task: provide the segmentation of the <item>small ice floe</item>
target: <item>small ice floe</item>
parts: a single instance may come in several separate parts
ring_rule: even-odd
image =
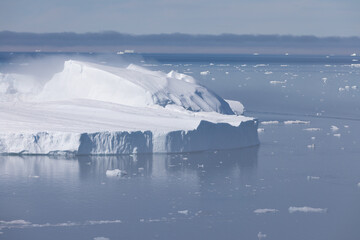
[[[355,57],[356,55],[356,53],[353,53],[349,56]]]
[[[106,176],[110,177],[114,177],[127,175],[127,172],[123,170],[117,169],[113,169],[115,170],[107,170],[106,172]]]
[[[256,56],[260,54],[256,52],[257,53],[254,53],[252,54]]]
[[[258,209],[254,210],[254,213],[257,214],[262,214],[271,213],[275,213],[279,211],[280,210],[274,209],[270,209],[264,208],[266,209]]]
[[[356,90],[357,89],[357,85],[356,87],[355,85],[351,87],[351,89]]]
[[[257,132],[260,133],[264,132],[264,128],[259,128],[258,127]]]
[[[204,164],[198,164],[198,168],[204,168]]]
[[[325,77],[323,78],[322,79],[323,83],[326,83],[327,82],[327,78]]]
[[[215,64],[213,63],[208,64],[211,66],[212,66]]]
[[[189,210],[179,210],[178,212],[179,214],[188,215],[189,214]]]
[[[119,55],[123,55],[125,53],[123,51],[119,51],[115,54]]]
[[[226,75],[230,74],[228,73],[230,72],[225,72]]]
[[[279,124],[279,121],[262,121],[261,124],[264,125],[278,124]]]
[[[341,136],[341,134],[339,133],[335,134],[332,135],[335,137],[336,137],[340,138]]]
[[[315,137],[311,137],[311,140],[315,140],[317,138]]]
[[[306,148],[313,149],[315,148],[315,144],[310,144],[306,146],[308,147]]]
[[[339,128],[337,126],[333,125],[329,128],[334,132],[335,132],[339,130]]]
[[[306,128],[302,130],[306,131],[319,131],[322,129],[318,128]]]
[[[321,178],[317,176],[307,176],[307,180],[309,181],[314,180],[318,180]]]
[[[355,67],[360,68],[360,64],[351,64],[350,67]]]
[[[352,59],[352,62],[358,62],[358,59]]]
[[[287,120],[289,121],[284,121],[284,124],[288,125],[293,124],[310,124],[310,121],[306,121],[296,120]]]
[[[140,167],[138,168],[138,172],[143,172],[144,170],[144,168]]]
[[[262,233],[263,232],[259,232],[257,235],[258,239],[260,240],[267,237],[267,235]]]
[[[210,74],[210,71],[203,71],[199,73],[202,75],[206,75]]]
[[[288,208],[289,213],[303,212],[301,213],[326,213],[327,211],[327,209],[325,208],[314,208],[306,206],[302,207],[294,207],[292,206]]]
[[[273,73],[272,71],[267,71],[263,74],[268,75],[269,75]]]
[[[340,92],[345,91],[345,89],[341,87],[337,90]]]
[[[359,187],[360,187],[360,182],[356,185]]]
[[[29,178],[40,178],[40,176],[36,175],[29,175]]]
[[[111,240],[109,238],[103,237],[94,237],[93,240]]]
[[[285,56],[288,56],[289,54],[290,53],[285,53]]]
[[[287,80],[281,81],[276,81],[272,80],[274,81],[270,81],[270,84],[276,85],[277,84],[283,84],[287,83]]]

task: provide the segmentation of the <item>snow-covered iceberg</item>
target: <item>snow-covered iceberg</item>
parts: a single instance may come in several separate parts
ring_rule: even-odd
[[[5,78],[0,100],[0,154],[122,154],[164,152],[188,152],[215,149],[224,149],[245,147],[258,145],[257,120],[240,115],[244,109],[240,102],[225,100],[203,86],[197,84],[193,77],[173,71],[167,74],[159,71],[151,71],[135,65],[130,65],[126,68],[118,68],[70,60],[65,62],[63,71],[54,75],[39,91],[38,85],[32,95],[26,92],[26,101],[3,96],[23,93],[15,88],[22,84],[9,84],[9,77]],[[11,87],[11,92],[5,88]]]

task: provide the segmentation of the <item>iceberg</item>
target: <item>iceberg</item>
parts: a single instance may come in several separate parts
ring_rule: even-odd
[[[167,74],[159,71],[153,71],[131,64],[125,68],[113,67],[91,63],[70,60],[65,62],[63,71],[56,74],[40,88],[36,85],[36,91],[29,93],[31,86],[26,88],[26,98],[21,97],[24,91],[19,83],[11,85],[12,91],[3,90],[0,94],[0,154],[69,154],[82,155],[117,154],[162,153],[187,152],[248,147],[259,144],[257,129],[258,123],[256,119],[243,116],[243,105],[238,101],[225,100],[205,87],[197,84],[195,79],[190,76],[173,71]],[[7,97],[10,93],[21,96],[15,99]]]

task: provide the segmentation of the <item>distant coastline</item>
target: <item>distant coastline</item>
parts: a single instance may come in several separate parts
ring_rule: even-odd
[[[346,55],[354,53],[360,54],[360,37],[327,37],[305,36],[279,35],[238,35],[232,34],[210,35],[196,35],[176,33],[168,34],[134,35],[115,32],[81,33],[63,32],[65,33],[33,33],[2,31],[0,34],[0,51],[27,52],[34,52],[38,51],[47,52],[116,52],[131,49],[141,53],[219,53],[250,54],[254,53],[265,54],[335,54]]]

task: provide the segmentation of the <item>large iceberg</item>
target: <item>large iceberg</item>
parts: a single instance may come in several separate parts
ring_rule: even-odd
[[[240,102],[225,100],[203,86],[197,84],[193,77],[173,71],[167,74],[159,71],[153,71],[131,64],[126,69],[70,60],[65,62],[63,71],[54,75],[42,88],[31,84],[24,89],[18,76],[0,75],[1,96],[0,101],[0,153],[5,154],[120,154],[174,152],[185,152],[246,147],[259,144],[256,119],[242,116],[243,107]],[[29,91],[36,87],[36,91]]]

